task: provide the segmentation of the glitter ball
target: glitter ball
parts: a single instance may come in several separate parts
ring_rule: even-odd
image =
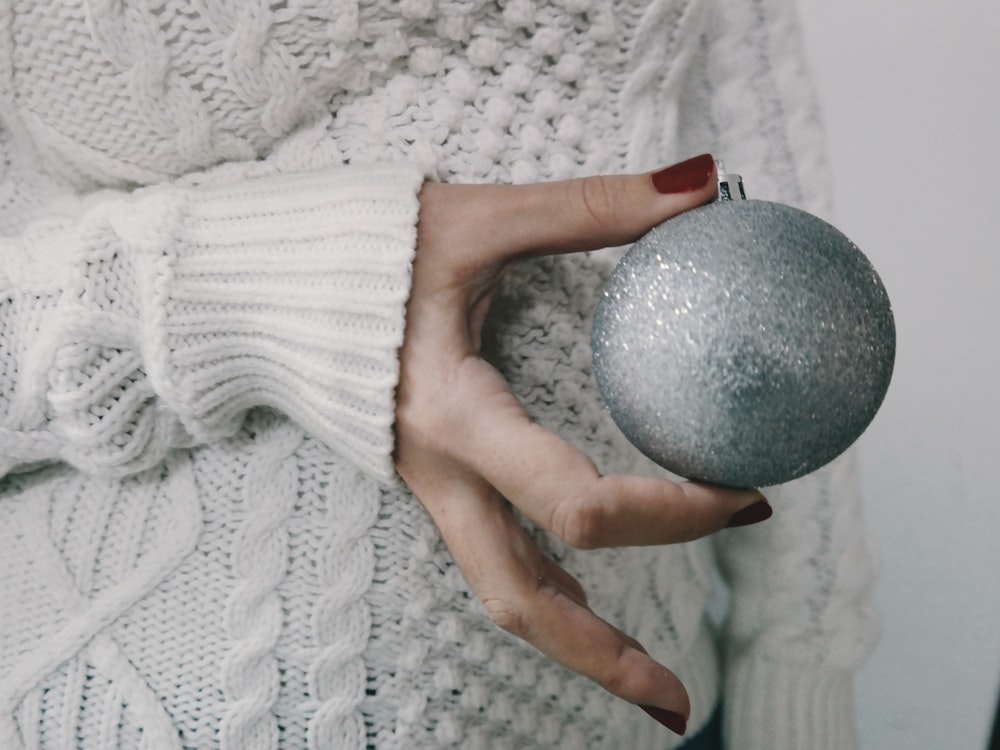
[[[634,245],[615,268],[601,295],[592,336],[594,373],[605,404],[624,435],[648,457],[670,471],[690,479],[734,487],[760,487],[782,483],[814,471],[842,453],[863,433],[880,406],[890,382],[895,354],[895,325],[886,290],[866,257],[838,229],[807,213],[784,205],[756,200],[720,201],[682,214],[651,230]]]

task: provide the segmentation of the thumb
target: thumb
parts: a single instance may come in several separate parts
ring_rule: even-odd
[[[658,171],[634,175],[594,176],[571,180],[510,187],[494,215],[508,234],[501,260],[519,256],[572,252],[616,246],[632,242],[651,228],[675,215],[708,202],[716,197],[715,162],[711,154],[704,154]]]

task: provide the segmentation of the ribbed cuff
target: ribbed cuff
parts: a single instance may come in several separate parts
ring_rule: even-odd
[[[186,429],[199,441],[230,433],[248,409],[262,405],[279,409],[368,474],[390,482],[395,476],[392,462],[394,402],[416,236],[422,173],[405,166],[345,168],[251,180],[235,185],[190,190],[173,213],[170,239],[160,243],[139,281],[143,296],[146,358],[156,390],[180,416]]]
[[[854,704],[853,673],[840,670],[832,671],[806,664],[795,665],[773,661],[762,655],[740,660],[730,668],[726,677],[723,716],[727,746],[747,750],[849,750],[859,747]]]

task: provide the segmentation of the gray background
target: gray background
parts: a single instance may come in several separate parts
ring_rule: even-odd
[[[1000,5],[996,0],[799,0],[811,63],[826,120],[837,206],[836,223],[867,252],[884,280],[895,309],[898,331],[897,371],[882,410],[860,442],[868,521],[882,570],[877,601],[883,624],[882,641],[859,681],[861,733],[867,750],[984,749],[994,710],[1000,669],[1000,506],[994,484],[1000,446]]]

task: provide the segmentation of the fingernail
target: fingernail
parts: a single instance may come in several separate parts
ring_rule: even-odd
[[[761,522],[771,517],[773,513],[773,509],[765,499],[762,499],[736,512],[729,520],[726,525],[726,528],[731,528],[745,526]]]
[[[639,705],[640,708],[655,720],[678,735],[682,736],[686,733],[687,719],[682,714],[675,712],[651,706],[643,705]]]
[[[697,191],[705,186],[714,173],[715,163],[712,154],[702,154],[652,174],[652,181],[655,188],[660,194],[673,194]]]

